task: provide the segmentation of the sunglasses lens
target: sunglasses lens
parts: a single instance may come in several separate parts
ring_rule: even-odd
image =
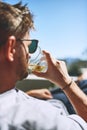
[[[38,40],[31,40],[31,43],[29,47],[29,53],[31,53],[31,54],[35,52],[37,48],[38,44]]]

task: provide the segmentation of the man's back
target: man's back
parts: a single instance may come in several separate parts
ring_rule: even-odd
[[[0,129],[3,130],[38,130],[64,130],[65,125],[67,129],[68,130],[86,130],[85,128],[86,123],[81,119],[77,116],[75,117],[77,118],[75,122],[73,118],[74,117],[67,117],[66,113],[64,113],[62,109],[57,107],[55,107],[50,103],[46,101],[39,100],[31,97],[27,95],[21,91],[16,89],[13,89],[9,91],[0,95],[0,126],[1,124]],[[76,123],[77,120],[80,120],[81,124]],[[83,129],[81,129],[80,125],[82,124]]]

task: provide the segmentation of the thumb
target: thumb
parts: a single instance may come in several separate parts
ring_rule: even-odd
[[[46,73],[34,71],[32,73],[39,77],[47,78],[46,77],[47,73],[45,72]]]

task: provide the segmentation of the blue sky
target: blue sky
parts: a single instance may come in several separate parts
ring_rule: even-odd
[[[85,56],[81,54],[87,47],[87,0],[22,0],[23,3],[28,3],[28,5],[31,11],[34,15],[34,19],[35,23],[36,31],[31,33],[31,38],[35,38],[39,40],[39,44],[41,47],[41,48],[46,50],[50,52],[53,56],[57,58],[74,57],[78,57],[82,58]],[[2,0],[2,1],[14,4],[20,0]]]

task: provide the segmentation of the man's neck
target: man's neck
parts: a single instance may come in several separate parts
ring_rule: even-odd
[[[5,72],[5,74],[2,73],[0,76],[0,93],[6,92],[7,91],[13,88],[14,88],[14,87],[16,83],[16,79],[9,73],[8,77]],[[14,81],[14,79],[15,79],[15,80]]]

